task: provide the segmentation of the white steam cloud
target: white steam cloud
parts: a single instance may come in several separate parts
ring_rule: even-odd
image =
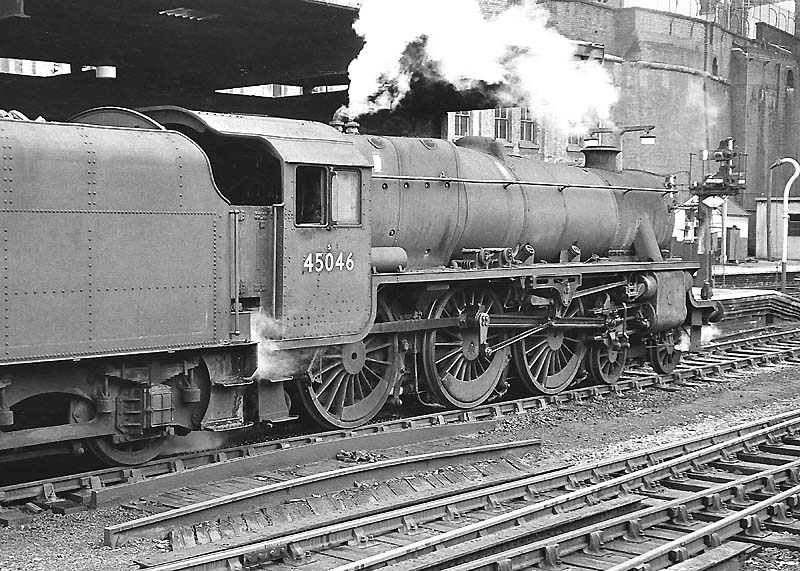
[[[617,92],[609,75],[597,61],[579,61],[575,56],[575,43],[546,26],[549,14],[546,9],[527,0],[489,20],[483,18],[477,0],[364,0],[353,29],[366,40],[363,50],[350,66],[350,113],[354,116],[394,107],[410,88],[411,73],[401,60],[407,47],[416,42],[424,41],[426,61],[417,71],[434,70],[459,90],[490,84],[501,104],[507,106],[528,106],[537,118],[546,120],[563,131],[577,132],[601,120],[609,122],[611,106],[617,101]]]
[[[722,335],[722,330],[714,324],[703,325],[701,331],[701,347],[708,345]],[[682,352],[688,352],[690,349],[690,333],[685,329],[681,329],[680,338],[674,348]]]
[[[282,328],[279,322],[260,311],[251,317],[251,339],[258,341],[258,366],[252,377],[258,379],[276,379],[292,377],[302,364],[302,356],[299,352],[282,351],[278,349],[274,339],[278,337]]]

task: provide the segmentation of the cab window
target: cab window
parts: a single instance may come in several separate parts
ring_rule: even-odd
[[[332,175],[331,191],[332,213],[332,223],[339,225],[359,225],[361,222],[360,203],[361,194],[360,189],[360,174],[358,171],[344,170],[335,170]]]
[[[301,225],[325,225],[327,220],[326,205],[327,169],[322,167],[306,166],[298,166],[296,170],[296,224]]]

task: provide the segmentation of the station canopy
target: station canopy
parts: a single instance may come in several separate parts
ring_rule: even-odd
[[[351,28],[358,11],[354,0],[139,0],[132,2],[101,0],[0,0],[0,58],[66,63],[73,72],[48,77],[0,73],[0,109],[17,109],[29,115],[61,119],[83,109],[101,105],[138,106],[169,104],[207,110],[281,114],[285,116],[324,120],[345,100],[345,92],[311,94],[313,87],[347,84],[347,67],[363,44]],[[220,90],[264,84],[296,85],[304,88],[301,95],[276,99],[219,93]]]

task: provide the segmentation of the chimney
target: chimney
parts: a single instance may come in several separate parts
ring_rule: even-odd
[[[585,168],[596,168],[610,171],[619,172],[622,170],[621,151],[619,148],[611,146],[594,146],[581,149],[585,159]]]

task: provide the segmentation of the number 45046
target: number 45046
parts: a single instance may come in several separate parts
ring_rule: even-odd
[[[337,254],[330,252],[311,252],[305,258],[303,264],[304,269],[311,273],[315,272],[320,273],[324,271],[331,272],[335,270],[342,271],[352,271],[354,268],[354,261],[352,252],[345,254],[341,252]]]

